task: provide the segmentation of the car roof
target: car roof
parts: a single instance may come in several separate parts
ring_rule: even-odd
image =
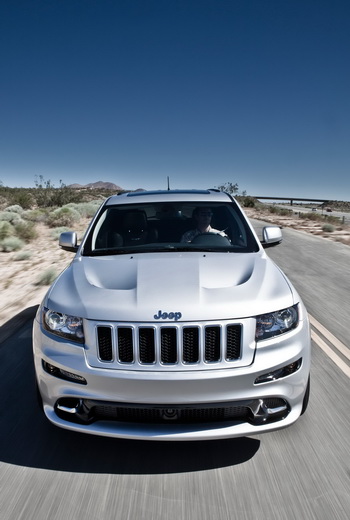
[[[232,201],[231,196],[225,192],[213,189],[209,189],[207,190],[169,190],[147,191],[140,191],[124,193],[112,196],[106,201],[106,205],[142,203],[167,202],[181,202],[185,201],[192,202],[206,202],[210,203],[217,202],[228,202]]]

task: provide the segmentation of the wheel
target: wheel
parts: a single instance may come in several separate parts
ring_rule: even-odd
[[[303,404],[301,414],[302,415],[304,414],[308,406],[310,393],[310,376],[309,376],[307,385],[303,401]]]

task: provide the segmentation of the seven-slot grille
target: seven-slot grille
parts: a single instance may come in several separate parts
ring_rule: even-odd
[[[241,358],[241,324],[230,324],[224,326],[220,325],[200,326],[184,326],[180,327],[168,326],[155,327],[149,326],[132,327],[128,326],[97,326],[98,356],[102,362],[111,362],[115,360],[119,363],[125,364],[138,363],[142,365],[151,365],[157,363],[168,366],[181,363],[187,365],[202,362],[208,363],[231,362]]]

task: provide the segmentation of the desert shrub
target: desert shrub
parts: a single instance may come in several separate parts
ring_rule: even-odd
[[[299,217],[304,219],[313,220],[311,221],[321,222],[321,221],[334,224],[339,225],[340,222],[340,218],[338,217],[333,216],[329,215],[324,215],[320,213],[312,212],[308,213],[299,213]]]
[[[333,232],[335,228],[334,227],[332,224],[328,223],[327,223],[322,226],[322,231],[327,232]]]
[[[19,238],[14,236],[10,236],[10,237],[4,239],[0,241],[0,247],[2,251],[6,252],[10,252],[19,250],[24,246],[24,242]]]
[[[278,215],[283,216],[289,216],[292,212],[292,210],[285,208],[278,208]]]
[[[312,220],[315,222],[319,222],[320,220],[324,220],[324,216],[319,213],[313,212],[309,212],[311,213],[299,213],[299,217],[308,220]]]
[[[21,218],[19,214],[15,212],[7,211],[1,211],[0,214],[0,221],[6,221],[12,223],[12,224],[16,222],[17,221],[21,220]]]
[[[8,199],[4,197],[0,194],[0,206],[1,208],[6,207],[6,206],[8,203]],[[1,190],[1,185],[0,187],[0,192]]]
[[[71,203],[75,203],[79,201],[79,193],[75,190],[63,185],[59,188],[56,188],[52,190],[50,202],[50,206],[62,206]]]
[[[80,197],[78,192],[70,188],[65,185],[60,180],[60,185],[57,189],[54,185],[50,180],[45,180],[41,174],[35,181],[35,185],[36,187],[33,193],[38,207],[53,207],[62,206],[71,202],[78,202]]]
[[[47,219],[47,214],[44,210],[40,209],[34,209],[32,210],[28,210],[23,213],[22,216],[23,219],[34,222],[43,222]]]
[[[309,213],[299,213],[299,217],[303,219],[306,219],[314,221],[318,221],[323,220],[323,216],[322,215],[315,212],[311,212]]]
[[[90,201],[92,202],[75,203],[71,203],[66,205],[66,207],[69,207],[79,212],[80,215],[84,218],[91,218],[93,217],[100,206],[101,205],[101,201]]]
[[[332,223],[338,225],[341,221],[342,220],[338,217],[330,215],[325,215],[325,219],[328,223]]]
[[[275,206],[269,206],[269,212],[280,216],[289,216],[292,212],[292,210],[287,208],[282,208]]]
[[[15,205],[9,206],[5,208],[5,211],[10,212],[16,213],[20,215],[22,215],[24,211],[24,210],[19,204]]]
[[[48,216],[47,222],[50,227],[72,226],[72,225],[80,220],[80,216],[79,212],[72,208],[65,206],[52,211]]]
[[[255,207],[255,199],[252,197],[246,196],[241,199],[241,204],[242,202],[243,207]]]
[[[53,267],[49,268],[40,275],[35,284],[35,285],[40,286],[47,285],[51,285],[58,275]]]
[[[30,259],[32,255],[32,252],[30,251],[23,251],[16,255],[14,258],[15,261],[22,261]]]
[[[67,227],[57,227],[52,230],[50,234],[53,240],[58,240],[61,234],[61,233],[66,232],[71,230]]]
[[[25,210],[32,208],[35,204],[35,199],[29,190],[24,188],[11,188],[8,194],[8,201],[9,199],[13,205],[18,205]]]
[[[0,221],[0,240],[2,240],[13,235],[15,230],[14,231],[14,227],[9,223],[11,222],[4,221]]]
[[[36,229],[35,227],[35,223],[31,222],[22,221],[17,223],[16,223],[14,227],[15,229],[16,235],[20,238],[28,242],[36,238],[37,238],[38,234]]]

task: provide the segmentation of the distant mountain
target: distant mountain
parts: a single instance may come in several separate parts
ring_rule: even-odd
[[[79,184],[71,184],[67,186],[68,188],[77,189],[85,187]]]
[[[123,188],[122,188],[117,185],[113,183],[109,182],[98,181],[98,182],[86,184],[87,185],[73,184],[72,184],[68,186],[69,188],[78,189],[88,188],[93,189],[102,189],[118,191],[123,191]]]

